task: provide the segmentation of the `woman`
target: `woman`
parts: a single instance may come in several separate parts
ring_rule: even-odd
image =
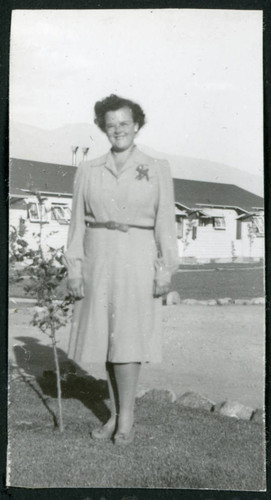
[[[77,300],[75,305],[68,356],[78,363],[91,362],[105,362],[111,405],[111,417],[105,425],[91,432],[94,439],[114,439],[114,444],[125,445],[134,439],[134,404],[141,362],[159,362],[161,358],[161,296],[168,291],[171,275],[178,267],[178,255],[175,228],[173,186],[167,162],[154,159],[142,153],[134,144],[135,137],[145,122],[145,116],[140,106],[132,101],[111,95],[95,105],[95,122],[106,135],[112,147],[109,153],[97,159],[84,162],[79,166],[75,178],[72,214],[66,256],[68,271],[68,287]],[[157,279],[162,262],[162,280]]]

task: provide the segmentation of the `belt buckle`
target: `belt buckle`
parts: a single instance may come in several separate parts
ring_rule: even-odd
[[[114,221],[107,221],[105,224],[107,229],[114,230],[118,229],[119,230],[123,232],[127,232],[129,228],[128,224],[118,223]]]
[[[107,229],[109,229],[113,230],[117,229],[117,223],[114,221],[107,221],[105,224]]]

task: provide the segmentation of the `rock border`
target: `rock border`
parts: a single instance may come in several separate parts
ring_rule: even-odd
[[[198,393],[193,391],[188,391],[179,396],[171,389],[155,389],[157,388],[147,389],[142,388],[136,392],[136,400],[145,401],[156,403],[162,402],[193,409],[203,410],[223,417],[234,418],[237,420],[250,421],[256,424],[265,425],[265,408],[253,408],[242,404],[237,401],[229,400],[217,403]],[[35,381],[35,376],[27,374],[23,369],[14,375],[9,369],[9,374],[10,378],[8,384],[12,381],[17,381],[25,379]],[[80,377],[75,373],[66,373],[63,370],[62,377],[66,382],[69,375],[72,379],[77,378],[83,380],[90,380],[91,383],[96,381],[93,377],[84,375]],[[49,377],[55,377],[55,371],[45,371],[42,376]],[[106,392],[107,381],[99,380],[103,385],[104,395]],[[11,368],[18,369],[17,364],[11,363]]]
[[[220,298],[204,300],[192,299],[188,298],[184,299],[181,299],[179,293],[176,291],[170,291],[163,299],[163,305],[171,306],[174,305],[194,305],[211,306],[215,306],[220,305],[218,306],[237,305],[265,305],[265,297],[257,297],[249,299],[233,299],[229,297]]]
[[[167,295],[163,296],[162,301],[163,305],[201,305],[205,305],[211,306],[218,305],[222,306],[229,305],[265,305],[266,300],[265,297],[256,297],[249,299],[240,299],[242,298],[234,299],[228,297],[212,299],[204,300],[193,299],[191,298],[181,299],[179,293],[176,291],[170,291]],[[32,298],[13,297],[9,297],[9,301],[14,305],[22,303],[36,304],[37,300]],[[9,309],[13,309],[10,303],[9,305]]]
[[[250,421],[257,424],[265,424],[265,414],[264,409],[256,408],[255,409],[244,405],[236,401],[229,400],[218,403],[212,401],[198,393],[191,391],[186,392],[180,396],[177,397],[175,393],[170,389],[151,389],[145,390],[143,389],[137,393],[136,398],[142,401],[165,402],[193,409],[198,409],[207,411],[225,417],[234,418],[237,420],[241,420]]]

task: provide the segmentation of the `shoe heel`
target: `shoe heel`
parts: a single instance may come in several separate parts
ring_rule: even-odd
[[[124,433],[116,434],[114,438],[114,444],[116,445],[125,446],[129,444],[134,440],[135,434],[135,429],[133,426],[129,433]]]
[[[106,423],[103,427],[95,428],[91,433],[91,435],[92,439],[97,440],[102,440],[111,439],[114,433],[115,429],[115,425],[106,427]]]

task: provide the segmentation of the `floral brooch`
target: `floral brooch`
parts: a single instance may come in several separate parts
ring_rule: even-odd
[[[136,170],[138,173],[136,177],[136,179],[140,180],[145,177],[146,177],[146,180],[149,181],[149,177],[148,172],[150,170],[143,165],[141,164],[137,166]]]

